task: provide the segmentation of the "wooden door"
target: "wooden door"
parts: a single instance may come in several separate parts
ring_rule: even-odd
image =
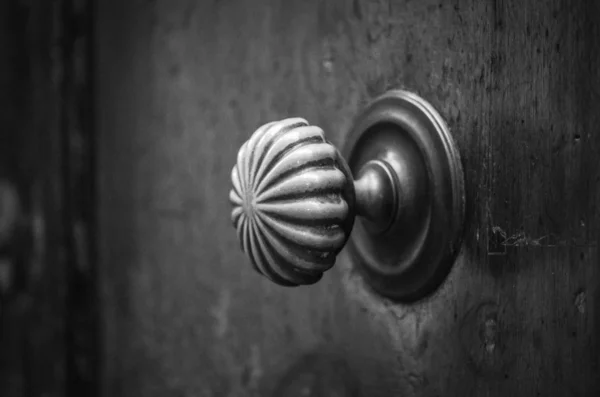
[[[99,262],[103,324],[103,383],[105,396],[146,396],[593,396],[600,392],[600,282],[599,243],[600,145],[600,3],[590,0],[452,0],[304,0],[138,1],[97,1],[96,114],[98,133]],[[299,115],[324,128],[331,142],[342,146],[354,116],[371,100],[393,87],[413,91],[432,103],[445,118],[461,151],[467,190],[467,219],[464,246],[447,280],[433,296],[410,305],[393,303],[369,291],[346,252],[314,287],[280,288],[255,273],[240,250],[230,219],[230,173],[239,147],[262,122]]]

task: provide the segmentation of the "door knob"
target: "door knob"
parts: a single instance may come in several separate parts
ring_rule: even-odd
[[[257,129],[239,150],[236,163],[231,172],[232,187],[229,196],[232,207],[232,220],[243,250],[256,270],[275,283],[285,286],[309,285],[318,282],[324,273],[335,264],[336,257],[352,235],[352,250],[364,275],[374,289],[386,296],[399,299],[415,298],[429,292],[441,282],[458,250],[464,212],[464,197],[461,168],[457,150],[442,119],[432,107],[416,95],[403,91],[392,91],[377,100],[358,118],[345,150],[348,160],[327,139],[324,130],[302,118],[290,118],[265,124]]]
[[[392,181],[387,176],[384,166],[375,162],[363,177],[354,182],[348,166],[335,147],[325,139],[323,130],[300,118],[290,118],[266,124],[258,129],[239,151],[237,163],[232,172],[233,188],[230,193],[230,199],[233,204],[232,220],[238,232],[243,251],[247,253],[256,269],[274,282],[284,285],[312,284],[320,279],[323,273],[334,264],[336,256],[345,244],[350,234],[357,211],[376,217],[375,209],[393,207]]]

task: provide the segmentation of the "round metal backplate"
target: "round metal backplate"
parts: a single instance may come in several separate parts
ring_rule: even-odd
[[[383,161],[393,168],[397,188],[398,206],[390,227],[383,229],[358,216],[349,242],[349,249],[367,283],[379,294],[398,301],[412,301],[428,295],[440,285],[449,272],[461,245],[465,203],[463,174],[458,150],[443,119],[431,105],[416,95],[402,90],[393,90],[374,100],[356,120],[344,149],[344,155],[355,178],[366,163],[373,160]]]

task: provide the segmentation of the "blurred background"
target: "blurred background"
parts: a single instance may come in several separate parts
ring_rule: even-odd
[[[94,159],[92,104],[91,5],[88,0],[49,1],[3,0],[0,4],[0,397],[32,396],[97,396],[97,351],[99,347],[93,235]]]

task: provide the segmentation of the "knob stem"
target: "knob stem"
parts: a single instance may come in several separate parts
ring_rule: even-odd
[[[354,183],[356,195],[356,204],[357,214],[364,218],[367,222],[370,232],[375,233],[385,233],[398,217],[400,200],[399,193],[399,183],[393,170],[386,161],[378,160],[371,160],[362,167],[358,174],[358,178]]]

